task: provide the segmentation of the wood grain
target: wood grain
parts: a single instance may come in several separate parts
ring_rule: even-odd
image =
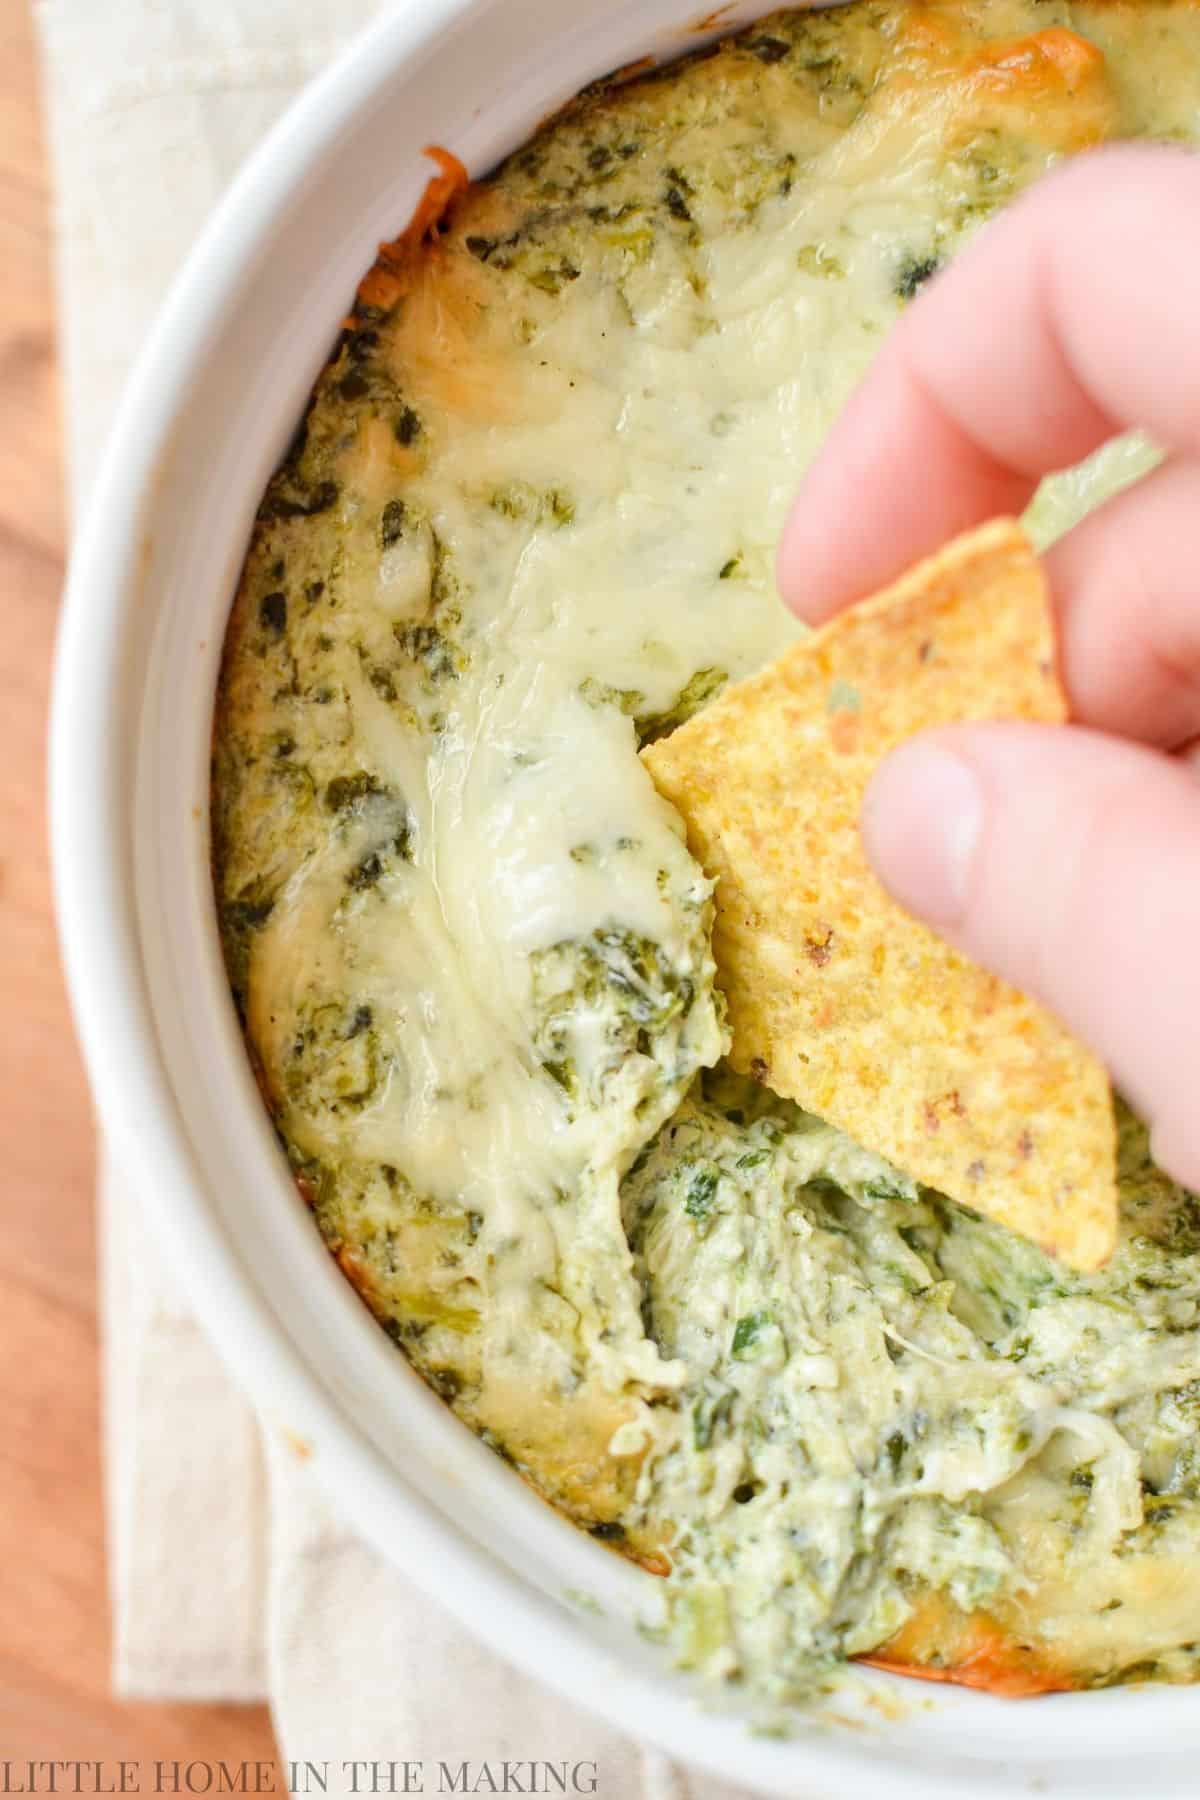
[[[99,1461],[92,1136],[87,1096],[58,967],[52,922],[44,812],[44,744],[50,661],[64,560],[49,244],[49,205],[28,0],[0,0],[0,575],[0,743],[0,988],[6,1005],[0,1036],[0,1130],[6,1178],[0,1196],[0,1751],[4,1758],[266,1760],[275,1752],[266,1708],[129,1705],[115,1702],[108,1692],[109,1640]]]

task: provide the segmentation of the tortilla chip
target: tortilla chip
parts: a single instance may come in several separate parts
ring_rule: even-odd
[[[1115,1129],[1105,1069],[1039,1005],[959,955],[892,901],[869,871],[857,824],[866,781],[883,755],[919,729],[969,720],[1016,718],[1063,723],[1067,706],[1056,677],[1048,597],[1041,568],[1019,526],[1003,519],[963,537],[881,594],[845,612],[642,754],[657,787],[682,813],[693,853],[717,883],[714,952],[729,1007],[733,1065],[824,1118],[928,1186],[1026,1236],[1079,1268],[1096,1268],[1112,1252],[1116,1233]]]

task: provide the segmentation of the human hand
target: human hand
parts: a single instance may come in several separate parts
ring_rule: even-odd
[[[923,734],[885,760],[869,787],[861,825],[870,862],[895,898],[965,953],[1040,999],[1103,1058],[1120,1088],[1152,1127],[1155,1158],[1177,1179],[1200,1190],[1200,781],[1186,751],[1200,735],[1200,157],[1167,148],[1098,151],[1046,179],[997,221],[911,306],[839,419],[801,489],[780,542],[777,579],[785,601],[817,624],[974,523],[1024,508],[1043,474],[1072,464],[1121,431],[1141,426],[1169,453],[1161,466],[1075,527],[1046,557],[1073,725],[1067,730],[1018,723],[959,727]]]

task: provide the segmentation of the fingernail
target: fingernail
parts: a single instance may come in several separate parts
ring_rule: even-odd
[[[965,759],[929,741],[916,740],[897,749],[881,763],[869,783],[862,812],[861,829],[867,855],[882,883],[905,908],[934,925],[951,926],[961,921],[967,908],[974,858],[983,832],[984,802],[979,780]]]

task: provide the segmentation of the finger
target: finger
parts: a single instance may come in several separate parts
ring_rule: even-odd
[[[934,279],[901,320],[806,477],[780,542],[779,589],[793,610],[815,623],[878,586],[956,532],[999,511],[1019,510],[1043,474],[1071,464],[1122,429],[1141,425],[1166,447],[1200,453],[1200,336],[1194,326],[1200,299],[1200,160],[1185,150],[1143,147],[1106,150],[1084,156],[1042,182],[990,225],[947,273]]]
[[[1082,723],[1168,749],[1179,747],[1200,735],[1200,572],[1197,543],[1200,514],[1200,461],[1182,460],[1164,465],[1087,518],[1056,545],[1046,559],[1058,620],[1059,662],[1074,717]]]
[[[871,783],[863,815],[863,840],[876,871],[897,900],[966,954],[1043,1002],[1105,1061],[1118,1084],[1153,1128],[1155,1153],[1176,1179],[1200,1188],[1200,958],[1196,953],[1196,896],[1200,891],[1200,782],[1175,760],[1083,730],[1011,724],[962,727],[918,736],[882,762]]]

